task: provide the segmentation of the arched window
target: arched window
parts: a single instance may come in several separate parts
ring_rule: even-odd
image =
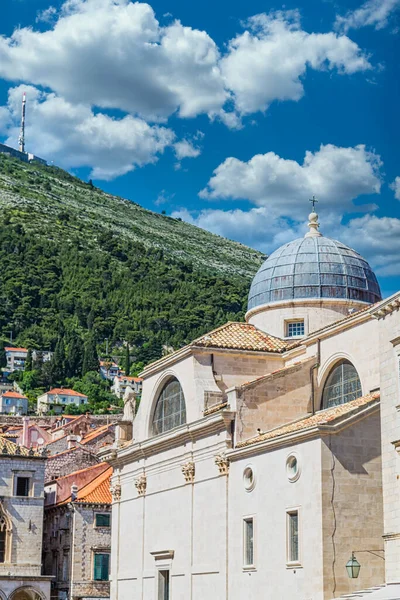
[[[354,366],[347,360],[343,360],[334,367],[327,380],[324,387],[322,403],[322,408],[328,408],[345,403],[360,397],[362,393],[360,380],[357,372]]]
[[[178,380],[172,379],[164,386],[159,395],[154,412],[152,427],[154,436],[155,435],[168,431],[185,423],[186,421],[186,412],[184,396],[181,386]]]
[[[2,511],[2,507],[0,505],[0,563],[5,563],[6,561],[8,547],[8,537],[10,528],[8,520],[5,515]]]

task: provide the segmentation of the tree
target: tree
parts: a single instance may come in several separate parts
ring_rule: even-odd
[[[74,330],[69,335],[67,339],[66,362],[66,376],[70,378],[80,376],[82,372],[83,362],[83,348],[82,350],[83,343],[80,337],[76,333]]]
[[[64,381],[66,370],[65,365],[66,361],[64,340],[63,337],[59,337],[56,344],[55,351],[51,360],[51,373],[52,385],[56,384],[56,383],[60,384]]]
[[[97,371],[99,367],[99,363],[97,353],[97,348],[95,338],[93,333],[89,333],[85,343],[83,360],[82,373],[84,375],[89,372],[93,371]]]
[[[32,353],[31,349],[28,349],[27,357],[25,363],[25,368],[24,366],[25,371],[32,371],[33,367],[33,364]]]
[[[126,377],[127,375],[128,377],[130,373],[131,363],[130,352],[130,348],[129,343],[126,344],[125,355],[124,368]]]

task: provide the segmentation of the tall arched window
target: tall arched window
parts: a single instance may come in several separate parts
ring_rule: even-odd
[[[343,360],[334,367],[327,380],[324,387],[322,403],[322,408],[328,408],[345,403],[360,397],[362,393],[360,380],[357,372],[354,366],[347,360]]]
[[[186,412],[184,395],[180,384],[177,379],[172,379],[165,384],[160,393],[157,401],[153,417],[152,428],[153,434],[156,435],[165,432],[186,423]]]
[[[8,546],[8,538],[10,530],[10,525],[8,520],[3,512],[0,504],[0,564],[6,562]]]

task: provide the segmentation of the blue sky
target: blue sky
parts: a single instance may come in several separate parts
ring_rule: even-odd
[[[252,0],[191,3],[175,0],[134,3],[126,0],[3,0],[0,45],[0,140],[15,146],[17,142],[22,90],[27,92],[27,149],[87,179],[91,177],[102,189],[131,199],[148,208],[176,216],[269,253],[281,244],[305,233],[310,195],[317,195],[322,233],[346,242],[364,255],[375,269],[385,296],[400,289],[400,204],[399,117],[400,0],[334,1],[305,1],[282,4]]]

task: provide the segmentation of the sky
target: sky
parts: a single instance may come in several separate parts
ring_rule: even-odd
[[[384,297],[400,289],[400,208],[399,111],[400,0],[290,0],[283,5],[273,0],[205,0],[196,3],[179,0],[155,0],[150,4],[125,0],[3,0],[0,27],[0,141],[17,147],[22,93],[27,95],[26,149],[113,194],[120,195],[154,211],[166,213],[268,253],[305,233],[311,198],[315,194],[322,234],[338,239],[361,253],[370,263],[378,276]]]

